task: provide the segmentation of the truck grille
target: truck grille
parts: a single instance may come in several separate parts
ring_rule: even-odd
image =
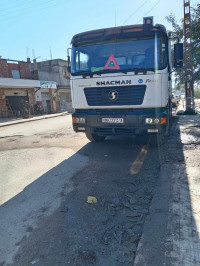
[[[139,108],[135,109],[131,108],[127,108],[119,109],[120,108],[114,109],[110,109],[112,108],[106,109],[76,109],[76,111],[75,111],[77,115],[137,115],[160,116],[165,117],[166,115],[166,108],[164,107],[160,108]]]
[[[84,88],[85,96],[86,96],[87,104],[90,106],[110,106],[131,105],[141,105],[143,101],[145,92],[146,90],[146,85],[136,85],[132,86],[122,86],[118,87],[114,86],[110,87],[102,87]],[[112,99],[112,95],[113,93],[113,97]]]
[[[93,128],[93,133],[96,134],[109,136],[107,135],[134,135],[136,132],[137,131],[133,128],[123,128],[125,127],[118,128],[120,127],[113,128],[106,127],[102,128]]]

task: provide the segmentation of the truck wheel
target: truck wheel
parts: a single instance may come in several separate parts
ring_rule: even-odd
[[[148,141],[151,147],[152,146],[156,146],[158,147],[162,145],[166,142],[167,142],[167,141],[169,134],[169,128],[167,127],[165,132],[164,133],[149,135],[148,137]]]
[[[99,142],[104,141],[106,136],[101,136],[97,134],[93,134],[90,132],[86,131],[85,133],[87,138],[92,142]]]
[[[147,134],[138,134],[140,135],[136,135],[135,140],[136,138],[136,141],[140,144],[145,144],[143,145],[147,144],[148,141]]]
[[[148,141],[151,146],[158,146],[156,147],[160,146],[166,142],[169,136],[170,130],[170,114],[168,109],[167,119],[167,123],[165,129],[162,133],[158,134],[148,135]]]
[[[148,141],[151,147],[152,146],[157,147],[162,145],[164,143],[165,137],[163,134],[156,134],[154,135],[149,135],[148,137]]]

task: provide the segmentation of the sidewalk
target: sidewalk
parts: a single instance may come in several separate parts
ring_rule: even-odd
[[[36,115],[32,117],[34,118],[30,118],[24,119],[20,117],[21,118],[0,118],[0,127],[2,127],[18,124],[29,122],[45,119],[53,118],[55,117],[62,116],[70,114],[68,111],[65,111],[65,112],[53,114],[43,115]]]
[[[141,266],[152,265],[150,266],[161,265],[171,266],[178,265],[193,266],[200,265],[200,174],[200,115],[184,115],[174,118],[177,120],[174,124],[168,142],[160,151],[161,156],[163,160],[161,164],[160,176],[156,190],[149,211],[149,215],[146,220],[144,225],[142,237],[139,244],[134,265]]]

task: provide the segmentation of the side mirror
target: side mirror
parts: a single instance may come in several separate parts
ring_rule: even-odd
[[[70,61],[69,50],[71,50],[71,48],[68,48],[67,51],[67,70],[70,74],[71,72],[71,65]]]
[[[183,43],[178,43],[174,44],[174,67],[176,68],[183,67]]]
[[[67,56],[67,70],[70,74],[71,72],[70,60],[70,56]]]

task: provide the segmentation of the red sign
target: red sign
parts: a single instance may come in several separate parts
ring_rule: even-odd
[[[116,60],[117,59],[115,59],[113,54],[111,54],[104,68],[105,69],[120,69],[120,68]]]

